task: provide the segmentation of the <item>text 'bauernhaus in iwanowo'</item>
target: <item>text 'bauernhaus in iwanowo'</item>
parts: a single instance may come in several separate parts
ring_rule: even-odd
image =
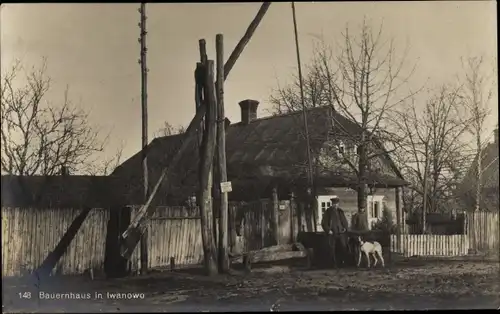
[[[89,293],[91,292],[79,293],[70,292],[66,293],[49,293],[39,291],[39,299],[50,300],[80,300],[103,299],[116,299],[120,300],[131,299],[145,299],[145,293],[139,293],[107,292],[97,292]]]

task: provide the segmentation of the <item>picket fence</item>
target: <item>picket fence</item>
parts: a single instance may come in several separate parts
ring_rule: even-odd
[[[400,251],[397,247],[397,235],[391,235],[391,251],[401,253],[404,257],[419,256],[444,256],[448,257],[457,256],[463,256],[468,254],[469,244],[469,240],[467,235],[431,235],[405,234],[401,236],[402,238],[402,246]]]
[[[70,208],[66,209],[10,208],[2,208],[2,277],[23,275],[36,269],[56,246],[72,222],[82,210]],[[109,211],[102,209],[93,209],[90,213],[63,256],[54,269],[52,273],[63,274],[79,274],[90,268],[97,269],[102,269],[104,264],[105,250],[105,243]]]

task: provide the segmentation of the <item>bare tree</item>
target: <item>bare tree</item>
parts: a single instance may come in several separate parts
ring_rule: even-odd
[[[107,157],[101,160],[97,160],[90,164],[89,163],[84,171],[87,175],[105,175],[103,176],[109,175],[120,165],[122,161],[123,150],[124,144],[123,146],[123,142],[116,151],[111,157]]]
[[[312,64],[306,65],[305,77],[303,78],[304,102],[307,108],[314,108],[329,105],[328,92],[327,85],[323,78],[319,69],[315,67],[319,60],[313,59]],[[298,75],[293,75],[291,84],[281,87],[278,81],[278,87],[270,97],[270,101],[272,105],[271,114],[278,115],[302,110],[301,96],[300,91],[300,81]],[[317,50],[317,54],[321,53]]]
[[[91,157],[94,153],[102,151],[106,140],[100,140],[98,131],[88,123],[88,113],[73,107],[68,97],[68,90],[65,91],[62,103],[56,106],[48,102],[45,97],[50,88],[50,79],[46,75],[46,64],[45,60],[40,68],[34,68],[26,72],[23,84],[17,84],[18,74],[24,70],[18,61],[14,66],[11,71],[3,76],[0,89],[1,107],[1,169],[3,173],[21,175],[55,175],[64,166],[73,171],[80,171],[91,161]]]
[[[159,137],[170,136],[172,135],[185,133],[186,129],[182,126],[181,125],[175,126],[166,121],[165,121],[161,127],[154,133],[154,137]]]
[[[398,130],[398,138],[399,149],[396,156],[406,179],[412,183],[410,194],[413,204],[406,204],[412,207],[422,208],[423,220],[428,211],[433,212],[449,209],[455,204],[453,191],[455,187],[463,178],[470,160],[470,154],[464,148],[467,142],[464,136],[468,127],[464,120],[463,105],[460,95],[460,88],[454,88],[443,86],[429,98],[424,106],[419,105],[413,100],[394,113],[392,122],[394,129]]]
[[[378,31],[374,32],[364,19],[358,36],[353,36],[348,26],[341,34],[343,40],[336,51],[327,45],[324,40],[320,41],[315,50],[314,57],[305,76],[306,107],[330,106],[357,128],[355,132],[333,116],[333,124],[339,129],[334,136],[338,141],[326,155],[333,156],[340,152],[342,161],[357,178],[358,208],[366,207],[367,177],[372,171],[372,164],[382,155],[387,155],[388,151],[381,145],[391,140],[392,136],[382,128],[389,112],[416,93],[402,90],[413,72],[414,66],[407,75],[403,75],[406,58],[406,51],[398,60],[393,40],[383,41],[382,37],[383,29],[382,24]],[[298,82],[283,88],[279,87],[271,98],[275,112],[280,113],[301,110]]]
[[[478,211],[480,209],[481,199],[483,167],[483,149],[485,145],[483,136],[486,128],[486,120],[491,113],[493,86],[491,78],[485,73],[485,63],[483,57],[470,57],[464,60],[462,58],[464,87],[461,94],[466,109],[470,116],[468,118],[467,129],[474,138],[475,161],[473,166],[477,169],[473,172],[475,182],[471,182],[475,185],[475,210]]]

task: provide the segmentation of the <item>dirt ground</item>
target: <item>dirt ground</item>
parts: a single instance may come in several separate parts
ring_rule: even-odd
[[[412,259],[395,263],[383,269],[326,269],[306,270],[296,265],[255,266],[249,274],[239,270],[233,274],[209,278],[194,271],[158,272],[143,276],[115,279],[89,279],[78,277],[60,279],[42,283],[40,289],[9,279],[3,280],[3,312],[118,312],[122,311],[133,312],[145,311],[152,312],[219,311],[271,311],[335,310],[408,309],[451,309],[500,308],[500,265],[498,261],[448,261]],[[65,300],[39,300],[36,296],[40,291],[52,298],[57,297],[53,292],[66,293]],[[137,293],[123,296],[121,300],[111,299],[110,293]],[[91,297],[86,300],[76,300],[75,294],[90,293]],[[31,299],[21,298],[19,294],[26,296],[27,291],[33,292]]]

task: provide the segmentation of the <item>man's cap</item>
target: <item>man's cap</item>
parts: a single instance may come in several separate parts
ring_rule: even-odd
[[[336,202],[340,201],[339,197],[337,196],[332,196],[330,200],[332,201],[336,201]]]

